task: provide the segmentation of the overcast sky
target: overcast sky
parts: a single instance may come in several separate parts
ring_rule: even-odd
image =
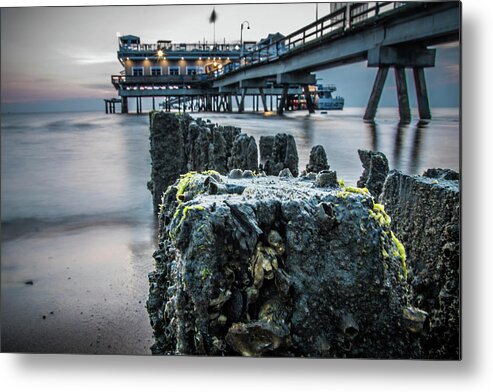
[[[117,96],[110,82],[110,75],[118,73],[122,68],[115,56],[118,48],[117,33],[139,35],[144,43],[154,43],[161,38],[179,42],[213,41],[213,27],[208,20],[213,7],[208,5],[169,6],[54,7],[1,8],[1,93],[2,111],[30,110],[35,107],[40,110],[84,108],[95,109],[101,106],[102,99]],[[257,40],[272,32],[287,34],[315,20],[315,3],[293,4],[241,4],[217,5],[216,41],[238,41],[240,37],[240,23],[246,20],[250,22],[251,30],[244,30],[244,40]],[[438,50],[436,68],[427,70],[427,79],[432,106],[459,106],[459,47],[455,44]],[[366,67],[366,62],[320,72],[317,77],[323,78],[324,83],[336,83],[339,93],[345,97],[347,106],[365,106],[369,96],[376,70]],[[381,102],[381,106],[396,106],[394,78],[389,76]],[[319,3],[318,10],[321,17],[329,12],[329,3]],[[411,105],[415,104],[412,81],[409,77],[408,82],[411,94]]]

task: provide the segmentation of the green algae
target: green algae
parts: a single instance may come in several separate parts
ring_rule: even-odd
[[[214,170],[207,170],[200,173],[193,171],[180,175],[180,179],[178,183],[175,187],[177,190],[176,198],[179,203],[183,202],[183,197],[185,193],[191,186],[195,181],[197,175],[201,175],[210,176],[215,175],[219,176],[221,174]],[[203,192],[198,192],[201,193]]]
[[[210,276],[211,276],[211,271],[206,267],[200,271],[200,275],[203,282],[204,281]]]
[[[370,194],[367,188],[360,188],[352,186],[345,186],[345,183],[343,179],[339,179],[341,180],[338,180],[339,186],[343,189],[339,192],[338,192],[337,196],[341,198],[345,198],[350,195],[353,194],[358,194],[366,196],[370,196]]]
[[[209,170],[201,172],[202,175],[220,175],[220,173],[214,170]]]
[[[372,209],[368,210],[369,217],[373,219],[382,227],[383,231],[381,238],[381,253],[384,259],[389,258],[389,254],[384,245],[391,239],[393,246],[392,255],[399,258],[401,262],[401,267],[402,273],[397,274],[400,280],[407,280],[408,276],[408,272],[406,260],[406,254],[404,246],[394,234],[390,227],[391,219],[389,215],[387,214],[383,205],[378,203],[374,203]]]
[[[407,280],[408,275],[408,271],[406,261],[406,254],[405,249],[402,243],[400,242],[392,231],[390,231],[390,234],[392,239],[394,243],[397,248],[398,252],[396,256],[399,256],[401,260],[401,267],[404,274],[404,279]]]
[[[391,218],[390,217],[386,212],[383,205],[382,204],[374,203],[372,209],[369,209],[369,216],[375,220],[381,225],[379,226],[389,226],[391,222]]]
[[[176,209],[173,216],[173,220],[175,220],[181,215],[179,222],[175,225],[175,227],[173,231],[169,230],[168,234],[171,239],[175,239],[178,232],[180,228],[190,211],[204,211],[205,207],[199,204],[197,205],[191,205],[183,206],[182,208],[181,203]]]
[[[180,174],[180,179],[177,185],[175,186],[177,190],[176,198],[179,202],[183,202],[182,201],[181,199],[190,183],[194,177],[197,173],[198,172],[192,171],[185,174],[181,175]]]

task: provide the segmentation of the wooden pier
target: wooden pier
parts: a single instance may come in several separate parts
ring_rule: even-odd
[[[118,103],[122,105],[122,99],[112,98],[110,99],[104,99],[105,105],[105,113],[108,114],[112,114],[116,113],[116,104]],[[121,111],[123,113],[124,113],[123,108],[122,106]]]

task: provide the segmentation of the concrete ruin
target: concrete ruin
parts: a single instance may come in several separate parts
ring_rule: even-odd
[[[152,349],[154,354],[333,357],[376,358],[420,358],[419,340],[426,314],[409,305],[406,261],[404,247],[390,229],[390,219],[381,205],[376,203],[368,192],[354,187],[335,186],[319,187],[311,176],[295,179],[286,177],[244,176],[238,170],[228,178],[212,172],[185,175],[164,193],[159,214],[159,234],[158,249],[155,253],[156,271],[150,274],[150,291],[148,307],[156,341]]]
[[[401,240],[406,250],[409,265],[411,270],[410,281],[412,288],[410,295],[411,303],[429,313],[421,341],[424,358],[439,359],[460,359],[460,206],[459,173],[446,169],[429,169],[421,176],[411,176],[392,170],[386,179],[380,199],[392,219],[392,229]]]

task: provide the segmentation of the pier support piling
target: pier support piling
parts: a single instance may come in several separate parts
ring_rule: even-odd
[[[244,111],[244,103],[247,90],[247,88],[243,88],[242,91],[240,103],[238,112],[241,113],[245,112]]]
[[[233,110],[232,95],[230,94],[228,94],[228,112],[232,112]]]
[[[123,114],[127,114],[128,112],[128,98],[126,97],[122,97],[121,100],[121,113]]]
[[[304,85],[303,88],[306,101],[307,108],[310,114],[316,113],[315,112],[315,106],[313,102],[311,94],[308,85]]]
[[[288,94],[289,85],[285,84],[284,86],[283,84],[283,89],[281,97],[277,110],[278,115],[282,115],[284,111],[286,105]]]
[[[264,113],[268,111],[267,104],[267,102],[265,94],[263,88],[259,88],[260,95],[262,100],[262,102]]]
[[[240,111],[240,106],[241,108],[239,97],[238,99],[238,95],[234,94],[235,100],[237,105],[238,111],[239,113]]]
[[[403,124],[411,122],[411,117],[409,101],[406,79],[405,71],[405,67],[394,67],[396,83],[398,100],[400,121]]]
[[[384,66],[378,68],[378,70],[373,87],[366,110],[364,116],[364,120],[373,121],[375,117],[378,105],[388,73],[390,67]]]
[[[424,67],[414,67],[413,70],[415,86],[419,113],[420,119],[427,120],[431,119],[431,114],[428,97],[424,71]]]

